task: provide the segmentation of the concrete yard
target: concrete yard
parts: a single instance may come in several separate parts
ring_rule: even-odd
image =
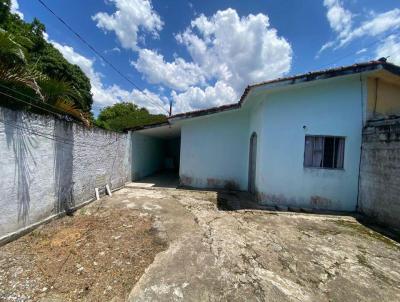
[[[25,288],[13,284],[29,283],[39,282],[41,288],[23,301],[61,301],[77,299],[84,301],[212,301],[400,301],[400,244],[360,224],[354,217],[314,214],[253,210],[226,211],[224,205],[246,198],[245,194],[158,188],[135,183],[115,192],[112,198],[107,197],[82,209],[75,214],[75,219],[99,209],[103,216],[115,218],[114,228],[119,230],[118,234],[105,234],[117,243],[122,240],[121,249],[133,261],[122,265],[132,276],[123,273],[121,269],[110,278],[105,274],[90,274],[90,285],[83,288],[72,288],[83,284],[70,282],[71,287],[60,290],[65,274],[60,267],[64,260],[52,263],[60,274],[57,281],[47,277],[45,265],[43,276],[35,276],[40,282],[23,272],[32,259],[42,264],[50,260],[26,250],[25,246],[38,236],[27,235],[0,248],[0,300],[13,301]],[[74,268],[83,274],[87,271],[96,272],[91,264],[74,263],[85,249],[73,249],[78,256],[70,258],[70,269]],[[66,217],[42,227],[33,232],[46,232],[54,223],[58,223],[58,235],[66,226],[61,222],[72,218]],[[106,251],[109,257],[116,256],[122,253],[108,243]],[[109,260],[101,264],[103,270],[111,269],[103,265],[115,266],[117,262]],[[126,225],[139,226],[134,222],[139,220],[141,227],[135,232]],[[132,240],[130,247],[134,254],[128,252],[126,240]],[[96,263],[102,263],[101,257],[93,256]],[[11,270],[13,280],[4,279]],[[140,236],[146,236],[146,242],[137,241]],[[52,233],[47,233],[47,240],[52,241]],[[92,236],[96,237],[96,229],[92,229]],[[108,293],[103,300],[99,294]],[[94,228],[101,228],[99,224],[94,224]],[[147,250],[141,252],[138,246]],[[81,234],[76,241],[85,236]]]

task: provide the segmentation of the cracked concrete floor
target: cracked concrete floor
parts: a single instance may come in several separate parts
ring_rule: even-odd
[[[136,185],[129,186],[115,193],[114,202],[124,202],[128,208],[138,210],[144,215],[151,215],[155,217],[155,225],[160,237],[168,242],[168,249],[158,254],[131,291],[128,301],[378,301],[400,301],[400,245],[393,241],[361,225],[353,217],[246,210],[234,211],[219,211],[216,205],[221,193],[200,191],[148,188],[141,188]],[[224,200],[238,197],[226,193]]]
[[[245,194],[186,190],[151,187],[145,184],[133,183],[114,193],[112,198],[106,197],[83,208],[73,218],[66,217],[43,226],[18,241],[30,260],[25,266],[26,274],[38,267],[38,262],[31,262],[34,258],[44,265],[51,266],[67,257],[56,256],[31,258],[29,246],[24,244],[32,236],[37,242],[43,232],[45,241],[52,228],[62,233],[69,232],[67,226],[77,219],[86,225],[87,217],[99,220],[97,224],[89,225],[85,240],[70,238],[71,242],[55,250],[55,254],[72,249],[71,272],[76,272],[75,260],[84,266],[84,270],[72,280],[65,279],[70,269],[62,270],[63,274],[49,275],[51,280],[57,280],[56,287],[74,289],[73,296],[80,301],[123,301],[125,296],[130,301],[400,301],[400,245],[360,224],[352,217],[251,210],[227,211],[219,210],[217,204],[235,207],[246,204]],[[45,292],[32,301],[66,301],[65,296],[49,295]],[[123,257],[132,254],[132,265],[117,267],[112,257]],[[110,256],[103,261],[95,248],[106,249]],[[91,291],[81,293],[77,284],[85,285],[87,280]],[[3,261],[24,256],[16,252],[8,257],[0,257]],[[123,277],[113,278],[121,270],[130,272]],[[113,290],[101,295],[108,285],[112,285]],[[11,280],[10,286],[18,284],[17,280]],[[114,243],[104,246],[108,238]],[[28,276],[29,283],[35,280]],[[63,240],[71,237],[62,235]],[[32,286],[40,291],[42,287]],[[127,227],[135,227],[130,232]]]

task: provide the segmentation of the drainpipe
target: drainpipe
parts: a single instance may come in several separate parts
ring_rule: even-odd
[[[361,91],[360,89],[361,95],[361,138],[360,153],[359,157],[358,174],[357,191],[356,212],[359,212],[359,206],[360,190],[361,170],[361,166],[363,147],[363,138],[364,118],[364,95],[363,86],[362,73],[360,73],[360,85]]]

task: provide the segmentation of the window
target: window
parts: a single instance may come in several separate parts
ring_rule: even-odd
[[[344,151],[345,139],[344,137],[324,136],[306,136],[305,139],[304,166],[305,167],[327,168],[330,169],[343,169],[344,157]]]

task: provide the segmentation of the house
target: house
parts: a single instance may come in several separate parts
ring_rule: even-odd
[[[282,78],[253,85],[247,87],[238,103],[171,116],[166,123],[143,127],[132,131],[132,175],[134,179],[140,179],[165,167],[173,168],[177,171],[182,185],[199,188],[224,188],[251,191],[262,204],[344,211],[355,211],[358,207],[362,133],[367,121],[400,113],[400,67],[387,63],[385,59],[380,60]]]

